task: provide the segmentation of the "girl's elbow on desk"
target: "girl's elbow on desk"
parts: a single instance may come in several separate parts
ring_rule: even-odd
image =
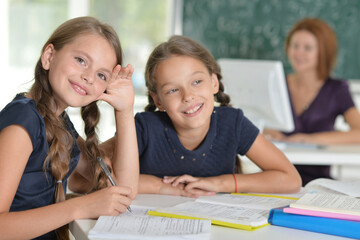
[[[285,178],[280,181],[284,184],[280,185],[283,187],[284,192],[289,193],[295,193],[300,191],[302,186],[302,180],[299,173],[298,172],[294,166],[294,169],[290,172],[286,173]]]

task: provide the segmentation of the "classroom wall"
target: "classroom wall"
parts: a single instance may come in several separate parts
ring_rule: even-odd
[[[305,17],[318,17],[328,22],[336,31],[339,44],[338,61],[334,76],[349,79],[360,79],[360,46],[359,42],[360,36],[360,0],[220,0],[183,0],[183,35],[188,36],[200,42],[211,51],[216,58],[224,57],[252,59],[280,60],[284,63],[285,73],[290,72],[291,68],[284,52],[284,42],[287,34],[295,22]]]

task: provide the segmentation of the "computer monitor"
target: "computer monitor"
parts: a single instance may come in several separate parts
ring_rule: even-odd
[[[284,71],[281,61],[256,60],[234,59],[227,59],[223,58],[218,60],[220,66],[222,71],[225,93],[229,94],[231,98],[231,104],[235,107],[241,108],[246,116],[262,131],[264,127],[289,132],[294,130],[294,123]]]

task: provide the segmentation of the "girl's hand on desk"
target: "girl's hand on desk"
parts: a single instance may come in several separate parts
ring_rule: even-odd
[[[286,135],[285,135],[279,131],[277,130],[268,129],[264,129],[263,134],[264,135],[266,139],[271,140],[281,141],[286,139]]]
[[[174,187],[176,187],[180,184],[184,184],[184,190],[189,193],[196,196],[204,196],[215,195],[217,191],[215,189],[214,182],[211,181],[211,177],[207,178],[195,177],[188,175],[184,175],[180,176],[166,177],[163,180],[164,182],[169,183]]]
[[[314,137],[310,136],[312,135],[301,133],[298,133],[294,134],[286,138],[286,141],[292,142],[296,142],[311,143],[315,143],[314,138]]]
[[[171,183],[163,183],[160,188],[159,193],[159,194],[168,195],[174,195],[179,196],[190,197],[195,198],[199,196],[192,194],[191,193],[184,190],[185,186],[185,184],[179,184],[176,186],[172,186]]]
[[[96,218],[102,215],[111,216],[116,216],[126,211],[128,206],[130,205],[132,201],[130,197],[131,193],[131,188],[127,187],[111,186],[81,197],[73,198],[68,201],[78,201],[76,209],[77,208],[76,219],[91,218]]]

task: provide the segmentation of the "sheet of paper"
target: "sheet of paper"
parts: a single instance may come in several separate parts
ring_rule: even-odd
[[[290,203],[290,207],[301,208],[312,210],[316,210],[329,209],[329,211],[341,213],[358,214],[360,215],[360,199],[348,196],[326,193],[307,193],[295,203],[291,204]]]
[[[339,193],[355,197],[360,197],[360,180],[356,180],[342,181],[329,179],[321,178],[312,181],[305,186],[305,188],[309,191],[325,192],[334,193]]]
[[[182,203],[172,207],[164,208],[157,208],[156,211],[195,217],[208,219],[215,220],[232,223],[253,226],[258,226],[266,224],[268,216],[269,211],[265,210],[257,209],[252,209],[240,207],[227,206],[218,204],[214,204],[203,202],[199,202],[195,201],[193,202],[189,201],[189,202]]]
[[[214,196],[202,196],[195,200],[198,202],[204,202],[222,205],[251,208],[254,209],[266,210],[270,211],[273,208],[283,207],[289,205],[297,200],[284,198],[270,197],[257,196],[247,195],[225,194],[218,194]]]
[[[90,230],[88,237],[91,239],[97,238],[120,239],[209,239],[211,221],[206,220],[202,220],[180,219],[159,217],[144,215],[138,215],[125,214],[117,216],[100,216],[93,229]]]
[[[147,206],[131,205],[131,213],[127,211],[122,215],[129,215],[131,216],[136,215],[147,215],[147,212],[150,210],[155,210],[155,207],[151,207],[153,208]]]

